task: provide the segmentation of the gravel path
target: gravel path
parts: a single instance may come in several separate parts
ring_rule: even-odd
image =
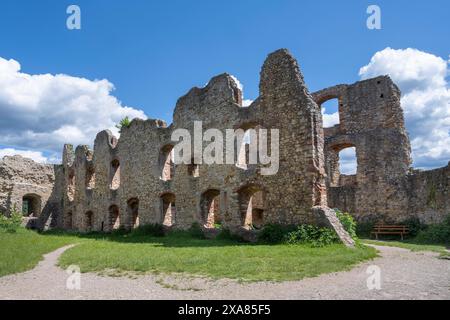
[[[204,278],[194,278],[179,276],[167,276],[149,275],[132,278],[128,277],[108,277],[90,273],[81,275],[81,290],[70,290],[66,288],[66,281],[69,276],[67,272],[55,266],[59,256],[71,246],[67,246],[46,255],[36,268],[27,272],[0,278],[0,299],[443,299],[450,300],[450,260],[437,259],[437,254],[428,252],[413,252],[403,249],[391,247],[375,247],[381,252],[381,257],[369,262],[361,264],[350,271],[329,274],[303,280],[278,283],[262,282],[241,284],[231,280],[212,280]],[[368,266],[377,265],[381,271],[381,290],[368,290],[366,280],[370,275],[366,273]]]

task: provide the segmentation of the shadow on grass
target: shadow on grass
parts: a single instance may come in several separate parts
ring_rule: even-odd
[[[450,250],[450,243],[444,243],[428,241],[419,240],[415,238],[408,238],[401,241],[397,239],[391,238],[380,239],[376,240],[368,238],[364,238],[360,240],[364,243],[377,245],[386,246],[397,247],[407,249],[414,251],[427,251],[444,252]]]
[[[82,240],[93,240],[106,241],[131,244],[133,243],[148,244],[153,244],[154,246],[186,248],[187,247],[218,247],[241,246],[248,246],[267,245],[269,244],[253,243],[249,243],[232,239],[202,239],[193,237],[188,231],[170,231],[167,235],[159,237],[143,234],[139,232],[119,232],[107,233],[93,232],[89,233],[71,232],[59,230],[53,230],[39,233],[44,236],[58,236],[65,237],[70,236]]]

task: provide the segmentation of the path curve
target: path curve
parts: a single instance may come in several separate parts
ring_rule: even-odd
[[[81,275],[81,290],[70,290],[66,288],[66,282],[69,275],[63,270],[56,266],[59,256],[73,246],[66,246],[46,255],[43,260],[32,270],[23,273],[0,278],[0,299],[446,299],[450,299],[450,260],[438,259],[436,253],[426,252],[412,252],[402,248],[374,246],[380,251],[380,258],[358,265],[350,271],[328,274],[302,280],[277,283],[261,282],[241,284],[231,280],[214,280],[192,277],[147,275],[132,279],[128,277],[116,278],[103,276],[91,273]],[[366,282],[368,277],[367,268],[372,265],[379,266],[381,273],[381,290],[368,290]]]

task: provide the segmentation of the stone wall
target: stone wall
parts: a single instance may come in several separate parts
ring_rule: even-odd
[[[400,91],[388,76],[384,76],[358,82],[352,85],[340,85],[319,91],[313,94],[314,100],[320,105],[331,99],[338,99],[338,103],[340,123],[332,128],[324,128],[325,140],[325,155],[329,206],[350,212],[360,221],[374,221],[401,222],[415,215],[427,223],[441,220],[450,213],[448,197],[449,174],[446,168],[425,172],[411,172],[410,142],[405,129],[403,114],[400,103]],[[344,176],[339,173],[339,152],[348,147],[356,148],[357,172],[355,176]],[[436,206],[432,209],[427,203],[427,195],[431,192],[436,195]]]
[[[6,156],[0,162],[0,213],[10,215],[14,209],[19,212],[23,212],[29,227],[38,228],[43,228],[52,226],[56,226],[60,223],[58,215],[62,210],[61,193],[55,184],[56,176],[60,182],[64,180],[59,176],[62,172],[62,167],[53,165],[39,164],[30,159],[19,156],[10,157]],[[25,205],[28,209],[26,211]]]
[[[428,171],[418,171],[414,170],[407,178],[407,184],[408,206],[407,211],[403,214],[407,217],[412,214],[426,224],[432,224],[440,222],[446,217],[450,215],[450,161],[447,167]]]
[[[85,231],[90,230],[108,231],[119,225],[129,229],[141,224],[162,223],[175,228],[188,228],[196,221],[208,227],[214,225],[213,216],[202,212],[209,195],[217,194],[216,214],[222,223],[231,228],[246,228],[267,223],[299,223],[311,221],[311,207],[326,205],[325,173],[324,166],[322,121],[320,109],[309,94],[296,61],[286,50],[280,50],[268,56],[261,71],[260,96],[250,107],[242,107],[242,93],[232,76],[225,74],[216,76],[203,88],[194,88],[178,100],[175,108],[173,125],[168,126],[161,120],[133,120],[130,126],[122,129],[119,141],[108,131],[101,132],[96,136],[93,152],[85,146],[78,146],[74,152],[72,145],[65,146],[63,157],[64,175],[64,208],[65,226]],[[175,142],[170,140],[172,132],[177,129],[187,129],[194,138],[194,121],[202,121],[202,131],[212,128],[218,129],[225,138],[227,129],[247,129],[259,127],[280,130],[280,166],[277,174],[265,176],[261,174],[262,165],[249,165],[244,168],[228,164],[216,164],[206,165],[193,156],[192,164],[172,165],[169,157],[171,149]],[[118,208],[120,223],[111,218],[111,206]],[[112,179],[120,170],[120,182],[112,188]],[[91,180],[95,175],[95,185]],[[204,142],[203,149],[209,143]]]
[[[337,230],[342,230],[326,206],[350,212],[359,220],[397,222],[415,216],[427,223],[441,221],[449,212],[449,167],[426,172],[412,171],[409,139],[405,129],[399,89],[387,76],[361,81],[351,85],[340,85],[309,94],[297,62],[287,50],[279,50],[269,55],[262,68],[260,76],[260,96],[248,107],[242,107],[242,93],[232,75],[224,74],[213,77],[204,88],[194,88],[177,101],[171,126],[160,120],[133,120],[129,126],[122,128],[120,140],[106,130],[97,134],[92,151],[86,146],[64,145],[62,165],[41,165],[19,157],[7,157],[0,164],[0,211],[9,212],[14,204],[21,211],[24,197],[39,199],[39,205],[32,205],[39,219],[32,220],[41,227],[52,225],[83,231],[108,231],[121,227],[131,229],[142,224],[163,223],[166,227],[186,229],[196,221],[209,230],[219,222],[241,234],[253,228],[257,229],[268,223],[289,224],[327,222]],[[259,164],[205,164],[196,153],[189,164],[174,164],[172,133],[178,129],[185,129],[193,137],[214,128],[226,138],[228,129],[279,129],[279,171],[274,175],[261,175],[266,166]],[[355,146],[358,165],[356,175],[342,175],[339,168],[339,151]],[[340,123],[332,128],[323,128],[321,105],[328,100],[338,99]],[[200,151],[204,150],[211,141],[204,141]],[[202,121],[201,129],[196,121]]]

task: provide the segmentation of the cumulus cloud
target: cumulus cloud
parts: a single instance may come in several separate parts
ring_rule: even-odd
[[[429,169],[444,166],[450,161],[450,91],[449,84],[446,78],[449,74],[448,61],[429,53],[410,48],[398,50],[387,48],[374,54],[368,65],[361,68],[359,74],[361,79],[365,79],[388,74],[399,87],[403,93],[401,101],[405,116],[406,126],[410,136],[412,147],[412,154],[415,168]]]
[[[5,59],[0,57],[0,144],[35,150],[46,150],[52,153],[60,153],[64,143],[92,145],[94,137],[100,130],[109,129],[117,134],[116,124],[125,116],[147,119],[144,112],[124,105],[115,97],[111,94],[114,89],[114,85],[107,80],[92,80],[61,74],[54,75],[50,74],[33,75],[21,72],[21,67],[18,61]]]
[[[327,111],[325,107],[322,108],[323,122],[323,127],[326,128],[330,128],[340,123],[339,118],[339,113],[337,112],[329,114],[326,113]]]
[[[5,149],[0,149],[0,159],[3,159],[3,157],[8,156],[20,155],[20,156],[34,160],[35,162],[42,163],[47,163],[51,162],[49,158],[45,157],[42,152],[25,150],[20,150],[12,148],[3,148]]]

